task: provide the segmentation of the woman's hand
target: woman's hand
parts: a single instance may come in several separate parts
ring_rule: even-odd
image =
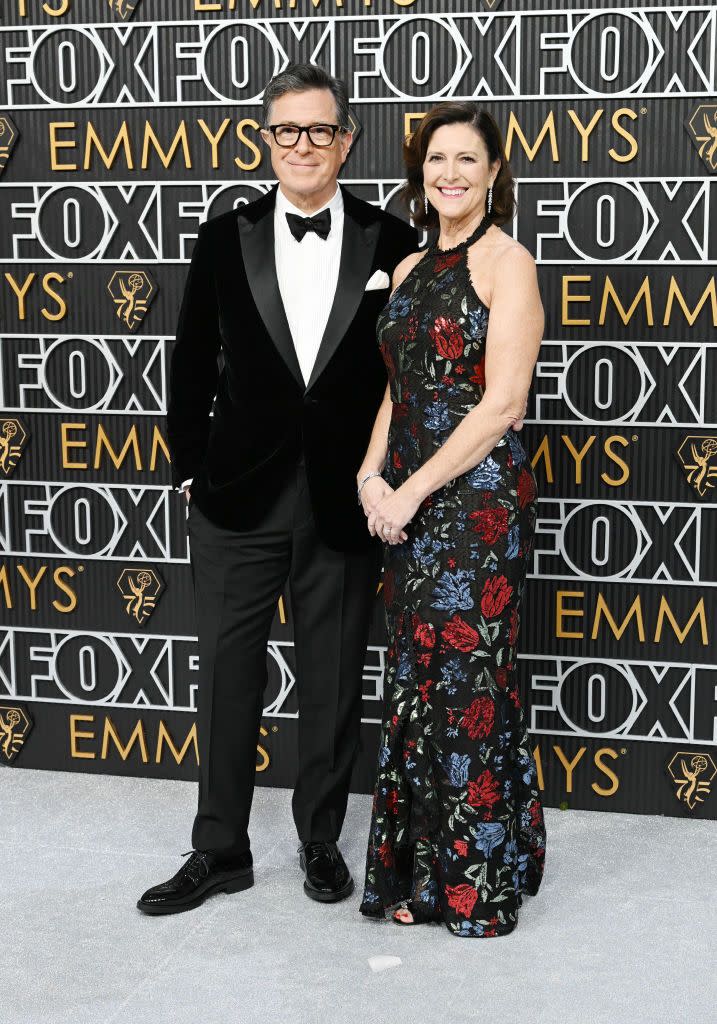
[[[188,486],[184,488],[184,493],[187,503],[189,503],[190,498],[191,494],[190,487],[188,487]]]
[[[524,418],[527,413],[527,399],[526,399],[523,410],[519,419],[514,421],[512,424],[513,431],[517,431],[521,430],[524,424]]]
[[[381,476],[372,477],[363,485],[360,495],[361,502],[364,513],[368,517],[375,512],[378,505],[381,500],[388,495],[393,493],[393,489]]]
[[[406,487],[402,487],[383,498],[378,504],[373,514],[369,516],[368,521],[369,532],[373,535],[377,535],[383,540],[392,545],[404,542],[408,536],[404,528],[412,519],[418,509],[420,501],[410,493]]]

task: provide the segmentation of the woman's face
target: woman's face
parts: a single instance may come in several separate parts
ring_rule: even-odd
[[[499,159],[491,165],[487,148],[480,133],[471,125],[464,123],[442,125],[434,131],[430,139],[423,166],[424,184],[427,197],[442,219],[453,220],[470,220],[484,212],[488,188],[494,181],[500,167]]]

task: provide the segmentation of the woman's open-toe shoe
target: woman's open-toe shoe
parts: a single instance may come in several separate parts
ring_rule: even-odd
[[[394,922],[401,925],[411,925],[431,922],[434,918],[427,914],[421,907],[409,902],[410,903],[403,904],[392,912],[392,917]],[[410,914],[411,920],[406,920],[399,916],[406,913]]]

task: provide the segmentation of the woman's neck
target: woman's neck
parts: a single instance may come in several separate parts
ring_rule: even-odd
[[[478,214],[474,214],[467,218],[450,220],[439,216],[440,221],[438,244],[439,248],[444,249],[454,248],[459,245],[472,235],[484,218],[485,213],[484,207]]]

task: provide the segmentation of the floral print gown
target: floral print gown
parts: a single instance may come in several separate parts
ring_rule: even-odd
[[[544,871],[545,831],[536,773],[517,685],[517,652],[521,599],[534,536],[536,487],[534,473],[516,433],[510,428],[478,466],[437,490],[423,502],[409,527],[406,543],[385,547],[384,588],[388,641],[385,703],[361,913],[378,918],[404,900],[425,919],[443,921],[455,935],[485,937],[507,934],[515,927],[523,893],[536,894]],[[449,251],[432,246],[396,290],[378,319],[378,339],[388,372],[393,406],[388,438],[387,481],[396,489],[429,458],[483,396],[485,348],[489,311],[474,293],[467,264],[467,250],[488,228],[487,218],[465,242]]]

